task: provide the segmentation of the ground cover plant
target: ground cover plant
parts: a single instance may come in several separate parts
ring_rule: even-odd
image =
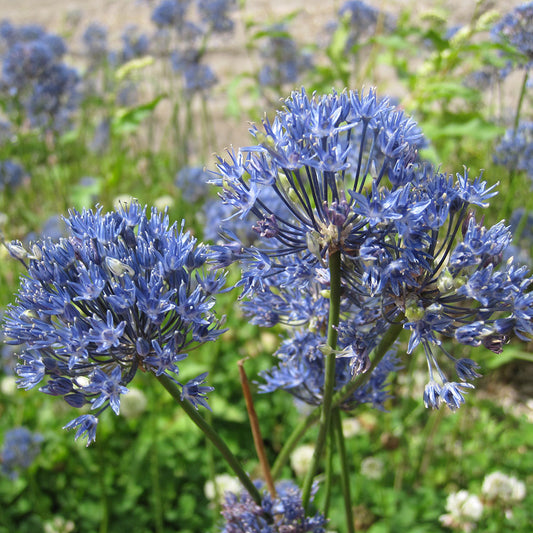
[[[299,41],[297,11],[279,20],[249,20],[245,2],[164,0],[147,4],[146,26],[124,28],[118,41],[100,21],[72,20],[62,31],[4,20],[0,24],[0,232],[0,302],[2,317],[0,388],[0,531],[43,531],[320,532],[529,531],[531,522],[532,357],[531,199],[531,86],[533,3],[497,12],[480,0],[463,27],[446,27],[446,12],[392,13],[362,2],[344,2],[312,43]],[[241,21],[251,68],[220,72],[212,59],[219,40],[232,40]],[[233,147],[226,131],[252,119],[247,145]],[[227,147],[212,155],[222,134]],[[223,123],[214,108],[227,110]]]

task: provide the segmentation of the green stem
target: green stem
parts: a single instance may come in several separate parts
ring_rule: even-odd
[[[311,426],[313,426],[320,417],[320,408],[317,408],[298,424],[286,441],[280,452],[277,456],[271,470],[271,473],[274,479],[278,478],[284,465],[287,463],[292,452]]]
[[[520,119],[521,111],[526,91],[529,73],[530,72],[526,69],[523,79],[516,111],[513,125],[514,129],[514,135],[516,135]]]
[[[304,508],[307,508],[310,500],[312,485],[325,444],[330,425],[333,393],[335,385],[335,369],[336,355],[335,351],[337,346],[339,317],[340,313],[341,273],[341,261],[340,250],[329,255],[330,287],[330,298],[328,324],[327,345],[331,348],[326,355],[324,384],[323,402],[320,417],[320,425],[314,452],[310,467],[306,475],[302,492],[302,501]]]
[[[329,514],[329,510],[331,501],[331,491],[333,476],[333,464],[334,430],[333,423],[330,427],[329,436],[329,443],[326,450],[326,482],[324,488],[324,502],[323,506],[324,512],[324,516],[327,518]]]
[[[391,325],[387,331],[383,336],[380,342],[373,352],[373,358],[370,366],[368,370],[346,385],[335,394],[333,398],[333,406],[338,407],[358,389],[367,383],[371,376],[374,370],[401,333],[403,329],[402,319],[403,315],[397,317],[397,322]]]
[[[239,479],[244,487],[257,504],[261,507],[261,495],[237,459],[228,447],[224,441],[215,430],[200,414],[195,407],[187,401],[181,400],[181,392],[175,382],[168,376],[163,374],[156,377],[163,386],[179,404],[190,418],[201,430],[222,455],[231,469]]]
[[[503,208],[499,215],[499,219],[508,218],[511,213],[513,201],[515,197],[515,193],[514,189],[516,186],[515,179],[516,173],[516,168],[511,168],[509,172],[508,188]],[[524,76],[521,87],[513,124],[513,137],[516,137],[520,120],[521,111],[526,93],[529,71],[525,70]]]
[[[332,403],[332,407],[338,407],[356,390],[364,385],[368,380],[376,367],[402,331],[402,325],[398,323],[392,325],[383,337],[380,343],[375,349],[373,353],[371,365],[368,371],[360,375],[354,380],[347,384],[334,395]],[[312,426],[320,419],[321,407],[318,407],[298,424],[286,441],[282,449],[276,459],[272,468],[272,474],[275,479],[279,476],[283,467],[287,462],[292,452],[311,426]],[[398,317],[399,322],[403,317]]]
[[[347,528],[347,533],[354,533],[354,521],[352,505],[352,500],[350,492],[350,484],[349,465],[346,450],[340,410],[337,407],[333,412],[333,422],[335,433],[337,448],[339,451],[341,462],[341,480]]]
[[[151,409],[150,419],[151,441],[150,466],[150,475],[151,479],[150,486],[152,511],[154,519],[154,528],[156,533],[160,533],[164,530],[163,519],[163,513],[161,491],[160,474],[158,437],[156,412],[155,409]],[[153,397],[150,402],[154,405],[155,401]]]

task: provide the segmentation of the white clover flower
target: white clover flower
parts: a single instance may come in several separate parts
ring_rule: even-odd
[[[352,417],[350,418],[346,418],[342,420],[342,425],[343,433],[345,438],[349,438],[361,432],[362,427],[360,423],[357,418]]]
[[[219,501],[224,502],[224,496],[226,492],[231,492],[237,494],[242,490],[242,486],[237,478],[226,473],[216,475],[214,480],[208,480],[204,486],[204,493],[208,500],[214,501],[218,493]]]
[[[526,494],[526,488],[524,483],[516,478],[498,471],[496,471],[486,476],[483,482],[481,492],[489,501],[498,500],[504,503],[510,503],[519,501],[524,499]]]
[[[471,494],[464,489],[449,495],[446,502],[446,510],[449,512],[440,516],[439,521],[445,526],[450,528],[468,532],[472,531],[475,527],[477,522],[481,517],[483,510],[483,504],[477,495]]]
[[[120,408],[120,414],[129,419],[133,419],[137,418],[146,410],[147,404],[147,398],[141,389],[130,387],[127,394],[124,394],[121,399]]]
[[[483,505],[477,495],[471,494],[465,490],[461,490],[455,493],[452,493],[448,496],[446,504],[446,510],[454,516],[460,518],[476,521],[480,519],[483,511]]]
[[[170,208],[174,206],[175,202],[172,196],[168,195],[164,195],[155,199],[153,203],[154,207],[155,207],[160,211],[164,211],[166,208]]]
[[[17,388],[16,380],[15,376],[7,375],[9,376],[4,376],[0,382],[0,388],[1,392],[7,396],[12,396],[16,392]]]
[[[300,446],[293,451],[290,457],[290,463],[297,476],[304,476],[307,472],[311,464],[315,446],[310,444],[306,444],[301,446]]]
[[[51,520],[44,522],[44,533],[69,533],[75,530],[75,525],[73,521],[67,520],[61,516],[56,516]]]
[[[379,480],[383,477],[384,473],[384,464],[382,460],[378,458],[374,457],[367,457],[361,461],[361,474],[369,479]]]

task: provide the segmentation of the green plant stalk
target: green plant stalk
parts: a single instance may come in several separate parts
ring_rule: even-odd
[[[514,131],[514,135],[516,135],[520,119],[521,111],[524,99],[526,93],[527,85],[529,74],[529,70],[525,70],[524,77],[522,83],[516,111],[513,125]]]
[[[397,338],[403,329],[401,323],[394,323],[384,335],[380,343],[375,349],[373,353],[372,362],[369,369],[366,373],[360,375],[354,380],[346,385],[334,395],[332,403],[333,407],[338,407],[356,390],[364,385],[368,380],[373,371]],[[277,456],[272,468],[272,474],[275,479],[279,476],[283,467],[287,462],[292,452],[303,437],[312,426],[319,420],[322,407],[318,407],[298,424],[286,441],[282,449]],[[398,317],[399,320],[404,317]]]
[[[189,402],[181,399],[181,393],[179,389],[172,379],[164,374],[156,377],[157,379],[183,409],[189,417],[201,430],[222,455],[226,461],[228,465],[239,479],[246,490],[257,504],[261,507],[261,495],[237,459],[233,454],[225,442],[214,429]]]
[[[159,435],[156,424],[156,411],[152,408],[150,413],[151,441],[150,466],[151,488],[151,504],[153,515],[155,533],[162,533],[164,529],[163,522],[163,513],[161,491],[159,458],[158,435]],[[151,404],[154,405],[154,399],[151,397]]]
[[[330,425],[329,438],[329,443],[326,450],[326,484],[324,488],[324,502],[323,506],[324,512],[324,516],[327,518],[329,514],[329,510],[331,502],[331,490],[333,478],[333,474],[334,436],[334,430],[333,425]]]
[[[332,401],[335,384],[335,368],[336,356],[335,352],[337,345],[340,310],[341,266],[341,258],[340,251],[338,250],[330,254],[329,259],[330,285],[330,298],[328,322],[327,346],[331,348],[326,356],[325,369],[323,401],[322,409],[320,415],[320,425],[314,452],[310,467],[306,475],[302,492],[302,501],[304,508],[308,507],[310,499],[313,480],[318,469],[318,465],[323,452],[330,424],[332,407]]]
[[[512,206],[515,196],[515,191],[516,183],[515,179],[516,175],[516,168],[511,168],[509,172],[508,189],[502,211],[500,212],[499,219],[506,218],[511,214]],[[529,72],[527,69],[524,74],[519,97],[513,123],[513,137],[515,137],[517,133],[520,120],[521,111],[526,93]]]
[[[347,528],[347,533],[354,533],[354,521],[350,485],[349,464],[346,450],[343,430],[340,410],[336,407],[333,411],[333,427],[336,439],[336,444],[341,461],[341,481],[344,503]]]
[[[107,533],[109,524],[109,513],[110,515],[109,504],[110,500],[107,489],[104,473],[107,469],[106,462],[104,456],[104,450],[101,442],[96,445],[98,462],[98,481],[99,485],[102,514],[100,521],[99,533]]]
[[[278,478],[284,465],[286,464],[289,459],[290,455],[298,443],[312,426],[313,426],[320,417],[320,408],[317,408],[308,415],[308,416],[299,423],[288,438],[276,458],[271,470],[272,477],[276,479]]]

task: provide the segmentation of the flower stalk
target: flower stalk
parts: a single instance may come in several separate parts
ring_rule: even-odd
[[[330,287],[330,301],[328,323],[327,345],[331,348],[326,355],[324,386],[324,396],[322,409],[320,415],[320,426],[315,448],[311,464],[306,476],[302,493],[302,500],[304,507],[308,506],[310,499],[312,485],[325,444],[330,425],[332,414],[332,401],[335,384],[335,364],[336,356],[335,352],[337,345],[340,310],[341,276],[341,258],[340,251],[335,251],[329,255]]]
[[[215,430],[200,414],[191,404],[190,402],[182,400],[180,391],[173,380],[164,374],[156,376],[158,380],[182,408],[189,417],[200,429],[222,455],[226,462],[241,482],[246,490],[257,504],[261,506],[261,495],[238,460],[231,451],[225,442]]]

